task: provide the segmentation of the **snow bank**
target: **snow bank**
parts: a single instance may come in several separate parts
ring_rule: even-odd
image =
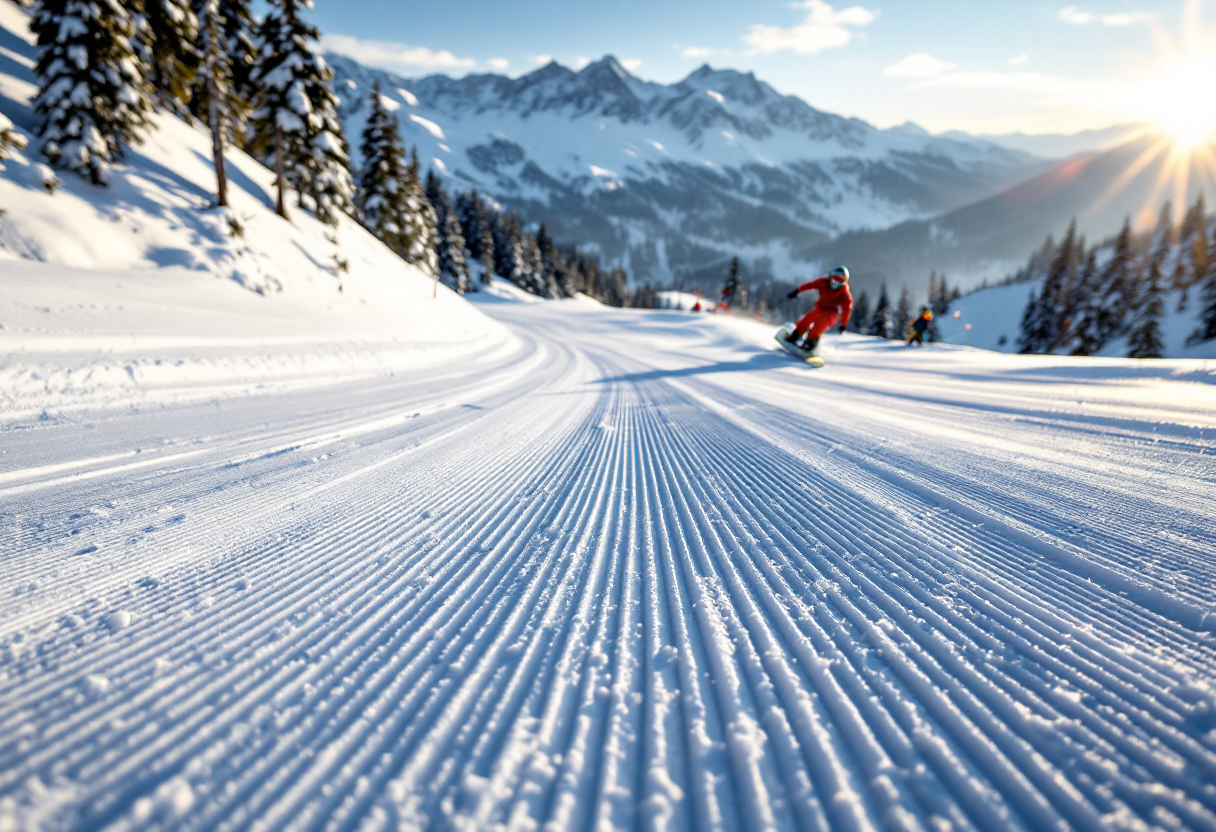
[[[0,397],[7,416],[73,407],[76,403],[121,404],[151,398],[214,395],[218,386],[274,383],[327,383],[356,375],[418,367],[508,345],[507,332],[446,288],[404,262],[348,217],[331,229],[292,205],[290,222],[274,214],[273,173],[240,151],[227,152],[230,210],[215,209],[209,136],[200,125],[161,115],[143,145],[129,150],[125,165],[116,165],[109,188],[98,188],[69,173],[52,193],[35,146],[13,154],[0,177],[0,332],[5,348],[0,364]],[[31,135],[34,51],[24,12],[6,3],[0,9],[8,59],[0,63],[0,103],[21,132]]]
[[[1031,292],[1041,290],[1041,283],[1036,281],[989,288],[966,296],[952,304],[950,313],[938,320],[942,342],[1010,353],[1017,353],[1021,319]],[[1166,313],[1160,322],[1166,357],[1184,359],[1216,359],[1216,340],[1189,346],[1185,341],[1197,328],[1202,307],[1199,297],[1200,287],[1190,289],[1187,308],[1179,310],[1182,292],[1175,290],[1164,295]],[[1097,355],[1104,357],[1124,357],[1128,351],[1126,336],[1111,340]]]

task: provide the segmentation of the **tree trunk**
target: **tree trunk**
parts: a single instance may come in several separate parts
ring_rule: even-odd
[[[281,128],[276,124],[275,129],[276,184],[277,188],[277,200],[276,211],[279,216],[285,219],[289,219],[286,207],[284,165]]]
[[[209,119],[212,138],[212,145],[217,184],[217,207],[228,207],[226,170],[224,156],[223,120],[220,111],[218,101],[218,86],[215,81],[213,64],[208,83],[209,105]]]

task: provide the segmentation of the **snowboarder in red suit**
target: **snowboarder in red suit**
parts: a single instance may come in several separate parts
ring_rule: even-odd
[[[807,340],[804,349],[813,353],[821,337],[839,318],[842,331],[847,325],[851,315],[853,302],[848,283],[850,272],[843,266],[838,266],[827,275],[802,285],[787,295],[788,299],[795,299],[799,293],[815,290],[819,293],[816,305],[800,319],[787,337],[788,342],[795,344],[806,334]]]

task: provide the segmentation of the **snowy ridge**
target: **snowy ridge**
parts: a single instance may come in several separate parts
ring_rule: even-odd
[[[69,421],[11,422],[7,472],[34,461],[57,471],[26,470],[21,490],[4,489],[6,615],[0,622],[0,818],[40,818],[44,829],[430,828],[497,827],[723,829],[893,828],[1094,829],[1164,823],[1202,830],[1216,822],[1216,600],[1209,501],[1216,391],[1211,370],[1193,362],[1155,367],[1002,356],[946,347],[916,352],[852,335],[826,345],[829,368],[813,375],[770,347],[771,332],[744,322],[563,303],[485,305],[521,338],[522,350],[447,369],[285,393],[210,404],[95,419],[87,437]],[[118,454],[136,436],[198,437],[204,423],[209,435],[151,451],[164,461],[69,482],[62,478],[80,452]],[[1075,401],[1075,374],[1087,371],[1086,404]],[[216,519],[240,514],[241,524],[218,533]]]
[[[881,131],[861,121],[821,112],[795,97],[783,96],[750,74],[702,67],[677,84],[660,85],[633,77],[610,55],[577,72],[553,63],[518,79],[494,75],[407,79],[331,54],[343,120],[350,135],[359,136],[369,109],[367,97],[376,81],[395,108],[407,144],[417,145],[423,164],[435,167],[457,191],[476,188],[535,221],[545,220],[561,242],[592,241],[608,258],[625,260],[633,278],[654,281],[720,267],[730,254],[743,252],[759,271],[778,274],[807,265],[792,254],[850,228],[883,228],[903,220],[925,217],[983,198],[1042,169],[1042,160],[983,141],[946,139],[902,131]]]

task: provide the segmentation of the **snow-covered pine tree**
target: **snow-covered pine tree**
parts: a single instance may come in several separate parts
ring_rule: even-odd
[[[893,329],[891,337],[897,340],[901,340],[907,337],[905,331],[910,325],[912,318],[912,304],[911,295],[907,285],[903,283],[896,309]]]
[[[124,0],[132,15],[136,29],[136,46],[153,90],[153,99],[159,109],[180,114],[185,113],[200,58],[199,50],[195,47],[200,33],[198,19],[188,0]]]
[[[1052,260],[1045,278],[1043,290],[1038,298],[1030,330],[1031,342],[1034,347],[1030,352],[1050,353],[1068,341],[1071,321],[1076,301],[1076,285],[1083,246],[1078,239],[1075,220],[1073,220]]]
[[[244,148],[247,121],[251,112],[254,93],[250,81],[256,50],[251,34],[255,27],[247,0],[194,0],[192,7],[199,24],[199,67],[189,104],[190,112],[209,125],[211,119],[209,86],[206,68],[208,54],[213,40],[223,59],[227,89],[221,97],[221,111],[224,123],[224,143]],[[218,28],[218,38],[208,33],[209,18],[215,18]]]
[[[1201,193],[1193,204],[1188,210],[1179,229],[1179,253],[1173,275],[1173,288],[1181,290],[1178,311],[1184,311],[1188,302],[1190,289],[1202,280],[1208,269],[1208,249],[1206,235],[1207,220],[1204,198]]]
[[[454,206],[439,176],[431,168],[424,179],[424,193],[429,203],[435,211],[438,226],[442,228],[447,214],[454,211]]]
[[[439,230],[437,254],[437,262],[440,280],[458,293],[463,294],[471,289],[465,255],[465,242],[454,212],[449,210],[445,215]]]
[[[495,261],[494,242],[488,208],[475,190],[459,194],[456,203],[457,211],[468,250],[472,258],[481,264],[483,269],[483,280],[488,286],[492,281]]]
[[[26,138],[17,131],[12,123],[7,117],[0,113],[0,170],[4,169],[2,162],[11,155],[11,151],[23,149],[26,145]]]
[[[1038,322],[1039,314],[1039,298],[1037,293],[1032,289],[1022,316],[1019,328],[1018,348],[1020,353],[1025,354],[1039,352]]]
[[[329,86],[334,73],[309,46],[318,40],[318,31],[303,21],[300,10],[312,8],[312,0],[268,0],[270,11],[259,26],[259,53],[252,80],[258,91],[258,104],[253,114],[251,149],[273,160],[278,182],[278,213],[286,218],[285,189],[289,186],[297,192],[298,206],[312,211],[325,224],[336,225],[340,214],[353,211],[354,184],[348,168],[348,154],[343,130],[337,114],[338,100]]]
[[[1155,255],[1150,262],[1147,280],[1143,295],[1137,305],[1137,316],[1129,334],[1127,358],[1163,358],[1164,347],[1161,338],[1161,328],[1160,324],[1164,309],[1162,285],[1162,259]]]
[[[869,325],[871,313],[868,293],[863,289],[857,297],[849,324],[848,330],[864,335],[863,330]]]
[[[431,169],[425,179],[425,197],[437,217],[436,244],[437,266],[440,280],[462,295],[470,289],[468,269],[465,253],[466,243],[456,213],[455,207],[438,175]]]
[[[891,307],[886,284],[884,281],[880,289],[880,293],[866,334],[888,339],[892,337],[893,325]]]
[[[196,80],[198,89],[206,103],[206,120],[211,134],[213,158],[217,182],[217,206],[227,207],[227,180],[224,153],[225,143],[233,131],[233,126],[242,122],[248,108],[232,89],[231,64],[222,27],[223,22],[220,10],[221,0],[200,0],[198,6],[199,36],[199,63]]]
[[[545,281],[553,297],[573,297],[576,292],[576,288],[570,278],[568,265],[564,256],[555,244],[545,224],[541,223],[536,236],[537,248],[541,257],[542,265]]]
[[[363,225],[392,250],[404,258],[411,247],[405,236],[405,230],[410,221],[402,215],[405,209],[404,194],[406,173],[405,151],[400,138],[397,122],[384,107],[378,81],[373,86],[370,113],[362,134],[361,152],[364,160],[357,195],[357,203]]]
[[[1096,261],[1096,252],[1091,250],[1085,260],[1078,283],[1077,298],[1071,330],[1072,347],[1071,354],[1078,356],[1092,355],[1101,348],[1100,327],[1102,311],[1102,298],[1100,277]]]
[[[142,74],[133,43],[134,25],[125,8],[116,0],[41,0],[30,23],[40,51],[36,68],[39,90],[33,102],[43,153],[52,165],[77,172],[99,186],[107,182],[110,165],[122,158],[125,147],[137,142],[141,130],[147,126],[147,113],[150,107],[148,86]]]
[[[1208,250],[1208,271],[1201,284],[1201,297],[1202,309],[1198,326],[1188,339],[1188,345],[1216,339],[1216,230],[1214,230],[1211,244]]]
[[[1124,321],[1136,303],[1136,283],[1132,229],[1128,218],[1116,239],[1113,255],[1103,270],[1101,280],[1101,312],[1097,331],[1100,344],[1104,344],[1112,337],[1124,329]]]
[[[536,263],[540,258],[539,252],[533,257],[536,241],[523,230],[523,225],[519,223],[519,215],[513,210],[509,210],[495,224],[494,250],[497,258],[494,268],[496,272],[527,292],[542,294],[541,288],[534,279],[534,270]]]
[[[523,250],[526,278],[526,289],[540,297],[549,298],[554,298],[558,297],[556,286],[551,280],[544,267],[543,259],[535,236],[525,231],[523,235]]]
[[[401,215],[403,223],[403,234],[407,247],[404,258],[428,274],[438,274],[437,254],[438,226],[436,215],[425,196],[420,176],[420,167],[416,148],[412,148],[402,184],[403,209]]]

